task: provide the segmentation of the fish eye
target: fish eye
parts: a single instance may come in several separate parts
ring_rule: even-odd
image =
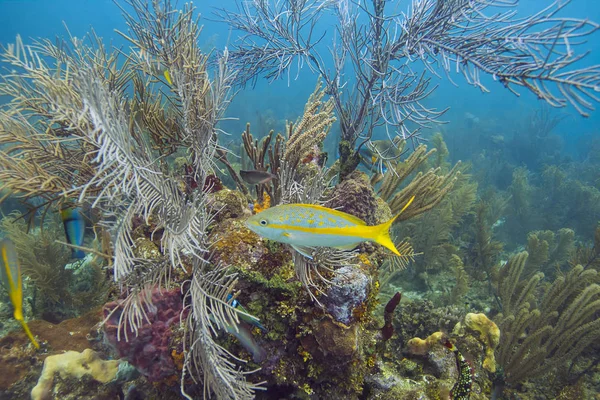
[[[267,220],[263,219],[264,220],[260,220],[260,224],[263,226],[266,226],[267,224]]]

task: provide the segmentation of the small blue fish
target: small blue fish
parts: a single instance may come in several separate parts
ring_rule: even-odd
[[[13,243],[9,239],[0,240],[0,280],[8,292],[11,301],[14,309],[14,318],[19,321],[26,334],[34,346],[39,350],[39,345],[33,336],[23,317],[23,310],[22,305],[23,301],[22,284],[22,279],[20,267],[15,247]]]
[[[220,328],[232,335],[235,336],[240,343],[248,352],[252,354],[254,363],[260,363],[265,360],[267,355],[265,350],[257,344],[248,326],[241,321],[236,327],[234,324],[228,324],[224,327],[222,327],[218,324]],[[216,324],[216,320],[212,314],[208,317]]]
[[[68,243],[77,246],[82,246],[84,241],[85,226],[85,222],[80,208],[76,207],[74,208],[65,208],[61,210],[61,215]],[[73,258],[81,259],[85,257],[84,251],[80,249],[71,248]]]
[[[251,315],[249,316],[241,313],[237,316],[243,321],[258,328],[264,332],[268,332],[268,330],[261,324],[259,319]],[[243,313],[250,314],[241,304],[240,302],[235,299],[232,300],[233,296],[232,294],[227,294],[227,301],[230,302],[231,306],[243,312]]]

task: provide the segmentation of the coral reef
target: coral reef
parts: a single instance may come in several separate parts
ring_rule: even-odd
[[[370,183],[369,177],[364,172],[356,171],[347,176],[346,179],[336,186],[332,194],[332,199],[325,206],[332,208],[337,209],[360,218],[369,225],[373,225],[383,222],[376,220],[376,211],[378,207],[376,195]]]
[[[386,17],[386,0],[361,3],[318,2],[250,2],[233,26],[254,29],[246,38],[266,32],[264,47],[243,54],[249,42],[217,54],[215,62],[198,47],[200,30],[193,6],[187,3],[179,13],[171,1],[128,0],[122,8],[129,32],[118,32],[130,45],[128,50],[107,48],[93,33],[85,39],[42,40],[28,47],[19,39],[2,50],[1,60],[11,69],[0,85],[9,102],[0,106],[0,199],[21,200],[26,214],[4,218],[0,227],[17,245],[25,274],[26,314],[42,319],[29,324],[43,347],[37,353],[19,330],[0,339],[0,389],[13,399],[25,397],[44,368],[31,396],[38,399],[179,398],[402,399],[490,398],[502,392],[515,398],[537,395],[558,398],[590,395],[598,375],[600,228],[597,148],[589,149],[589,161],[575,162],[557,152],[560,145],[550,133],[558,120],[542,112],[525,128],[534,133],[528,142],[501,132],[477,136],[481,147],[471,163],[456,162],[441,132],[428,137],[428,146],[412,141],[442,113],[420,105],[430,92],[426,75],[414,75],[402,58],[432,57],[454,65],[479,87],[478,65],[486,65],[505,86],[521,85],[556,104],[571,102],[582,114],[588,105],[571,90],[594,91],[595,68],[567,73],[569,85],[556,74],[574,58],[554,59],[565,42],[596,28],[591,23],[539,14],[514,26],[507,15],[507,31],[498,31],[477,6],[457,1],[415,2],[401,36],[419,40],[396,42],[383,32],[397,21]],[[318,247],[308,258],[288,246],[259,237],[244,226],[246,218],[272,206],[289,203],[321,204],[347,212],[374,226],[403,211],[392,233],[403,258],[392,257],[380,246],[365,242],[352,251]],[[274,78],[287,69],[292,56],[302,54],[321,76],[298,118],[277,135],[278,121],[265,110],[242,134],[226,146],[221,123],[238,79],[244,81],[264,70]],[[279,35],[292,31],[286,40],[294,44],[324,10],[335,8],[340,24],[344,61],[335,53],[334,76],[324,69],[310,37],[289,53],[270,47]],[[55,241],[64,234],[54,215],[65,204],[79,205],[90,219],[88,258],[69,264],[68,249]],[[514,47],[512,33],[539,25],[555,24],[536,34],[552,46],[548,75],[523,69],[506,76],[505,65],[537,51],[527,43]],[[327,169],[326,137],[337,120],[339,160]],[[361,65],[355,92],[347,93],[341,76],[347,62],[351,68]],[[268,172],[270,181],[250,187],[239,172],[241,168]],[[518,152],[544,146],[536,157],[508,156],[511,144]],[[467,30],[459,42],[440,34],[459,26]],[[356,170],[364,151],[373,153],[367,173]],[[385,126],[398,128],[396,137],[375,141]],[[420,40],[424,31],[443,42],[443,46]],[[102,311],[67,320],[107,301]],[[545,390],[538,382],[551,373],[553,386]],[[441,32],[427,29],[435,18],[443,22]],[[593,245],[579,238],[596,228]],[[371,25],[351,15],[367,11]],[[368,31],[361,46],[348,46]],[[525,243],[528,253],[510,254]],[[471,116],[472,126],[489,125]],[[484,177],[492,177],[497,187],[488,187]],[[550,84],[560,84],[560,92],[550,92]],[[128,361],[102,361],[111,355]],[[257,318],[261,327],[243,324]],[[278,29],[260,31],[273,22]],[[11,312],[0,304],[2,317]]]
[[[324,302],[328,311],[336,321],[349,324],[353,318],[353,311],[366,301],[369,288],[369,280],[367,276],[357,268],[350,266],[344,266],[334,271],[331,281],[331,286],[328,290]]]
[[[183,313],[183,301],[180,289],[168,291],[157,289],[147,289],[151,292],[139,294],[144,297],[143,323],[135,327],[122,322],[122,318],[128,318],[124,314],[127,304],[121,301],[108,303],[104,307],[104,331],[107,339],[115,349],[120,358],[124,358],[151,382],[159,382],[178,373],[171,351],[179,322],[185,319],[185,313]]]

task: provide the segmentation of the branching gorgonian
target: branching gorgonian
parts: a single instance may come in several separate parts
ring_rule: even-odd
[[[418,138],[421,130],[439,122],[444,111],[427,107],[424,102],[436,87],[431,86],[430,75],[444,74],[449,78],[452,71],[462,74],[468,83],[488,92],[480,77],[487,74],[513,92],[520,86],[530,91],[553,106],[560,107],[570,104],[585,117],[598,99],[597,92],[600,85],[600,66],[577,67],[577,63],[586,55],[573,52],[582,44],[584,38],[597,30],[599,25],[588,20],[558,16],[569,1],[556,1],[538,13],[522,19],[515,18],[518,0],[413,0],[405,11],[398,8],[405,3],[386,0],[340,1],[298,0],[271,2],[260,0],[236,1],[237,10],[221,9],[218,13],[222,19],[244,35],[231,53],[231,60],[240,72],[239,77],[242,83],[254,80],[261,74],[272,80],[287,75],[289,81],[292,68],[307,65],[321,76],[334,103],[340,125],[341,139],[339,147],[342,178],[350,173],[359,163],[358,150],[370,140],[376,128],[385,127],[390,138],[397,135],[406,140]],[[322,28],[325,24],[317,24],[333,14],[337,20],[333,33]],[[322,50],[325,39],[331,40],[329,60]]]
[[[134,45],[130,54],[105,48],[97,37],[91,36],[91,45],[77,38],[55,44],[44,39],[28,47],[17,37],[17,44],[5,48],[1,58],[15,70],[3,76],[0,93],[11,99],[0,111],[0,144],[6,145],[0,155],[0,174],[4,188],[26,200],[42,197],[42,208],[47,211],[67,202],[98,210],[98,224],[110,232],[114,256],[114,277],[123,290],[122,312],[118,331],[120,340],[128,340],[146,320],[145,308],[150,306],[152,289],[173,286],[172,272],[177,268],[191,275],[188,294],[190,342],[184,377],[190,372],[202,372],[196,378],[204,383],[205,395],[215,394],[219,398],[252,399],[255,385],[248,383],[234,356],[218,345],[214,339],[218,329],[237,322],[237,312],[227,301],[235,281],[225,268],[209,264],[206,231],[213,217],[207,210],[204,183],[212,170],[219,132],[217,126],[231,98],[231,83],[235,75],[228,67],[227,50],[220,58],[214,75],[207,68],[207,58],[198,47],[199,28],[192,6],[186,6],[181,13],[168,2],[131,0],[125,16],[131,31],[126,37]],[[136,250],[136,227],[142,224],[151,227],[160,240],[160,254],[150,259]],[[181,171],[174,171],[166,164],[165,157],[180,151],[186,153],[193,170],[188,177],[197,183],[195,191],[180,185]]]

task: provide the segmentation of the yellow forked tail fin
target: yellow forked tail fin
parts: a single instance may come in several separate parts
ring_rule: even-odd
[[[30,340],[34,346],[38,349],[40,348],[39,344],[38,344],[25,321],[23,319],[19,319],[19,321],[21,324],[23,329]]]
[[[391,239],[389,231],[392,225],[399,216],[414,200],[415,196],[412,196],[406,204],[399,213],[388,221],[375,227],[376,232],[374,240],[377,243],[385,247],[391,251],[397,256],[401,256],[400,252],[397,250],[395,245]]]

